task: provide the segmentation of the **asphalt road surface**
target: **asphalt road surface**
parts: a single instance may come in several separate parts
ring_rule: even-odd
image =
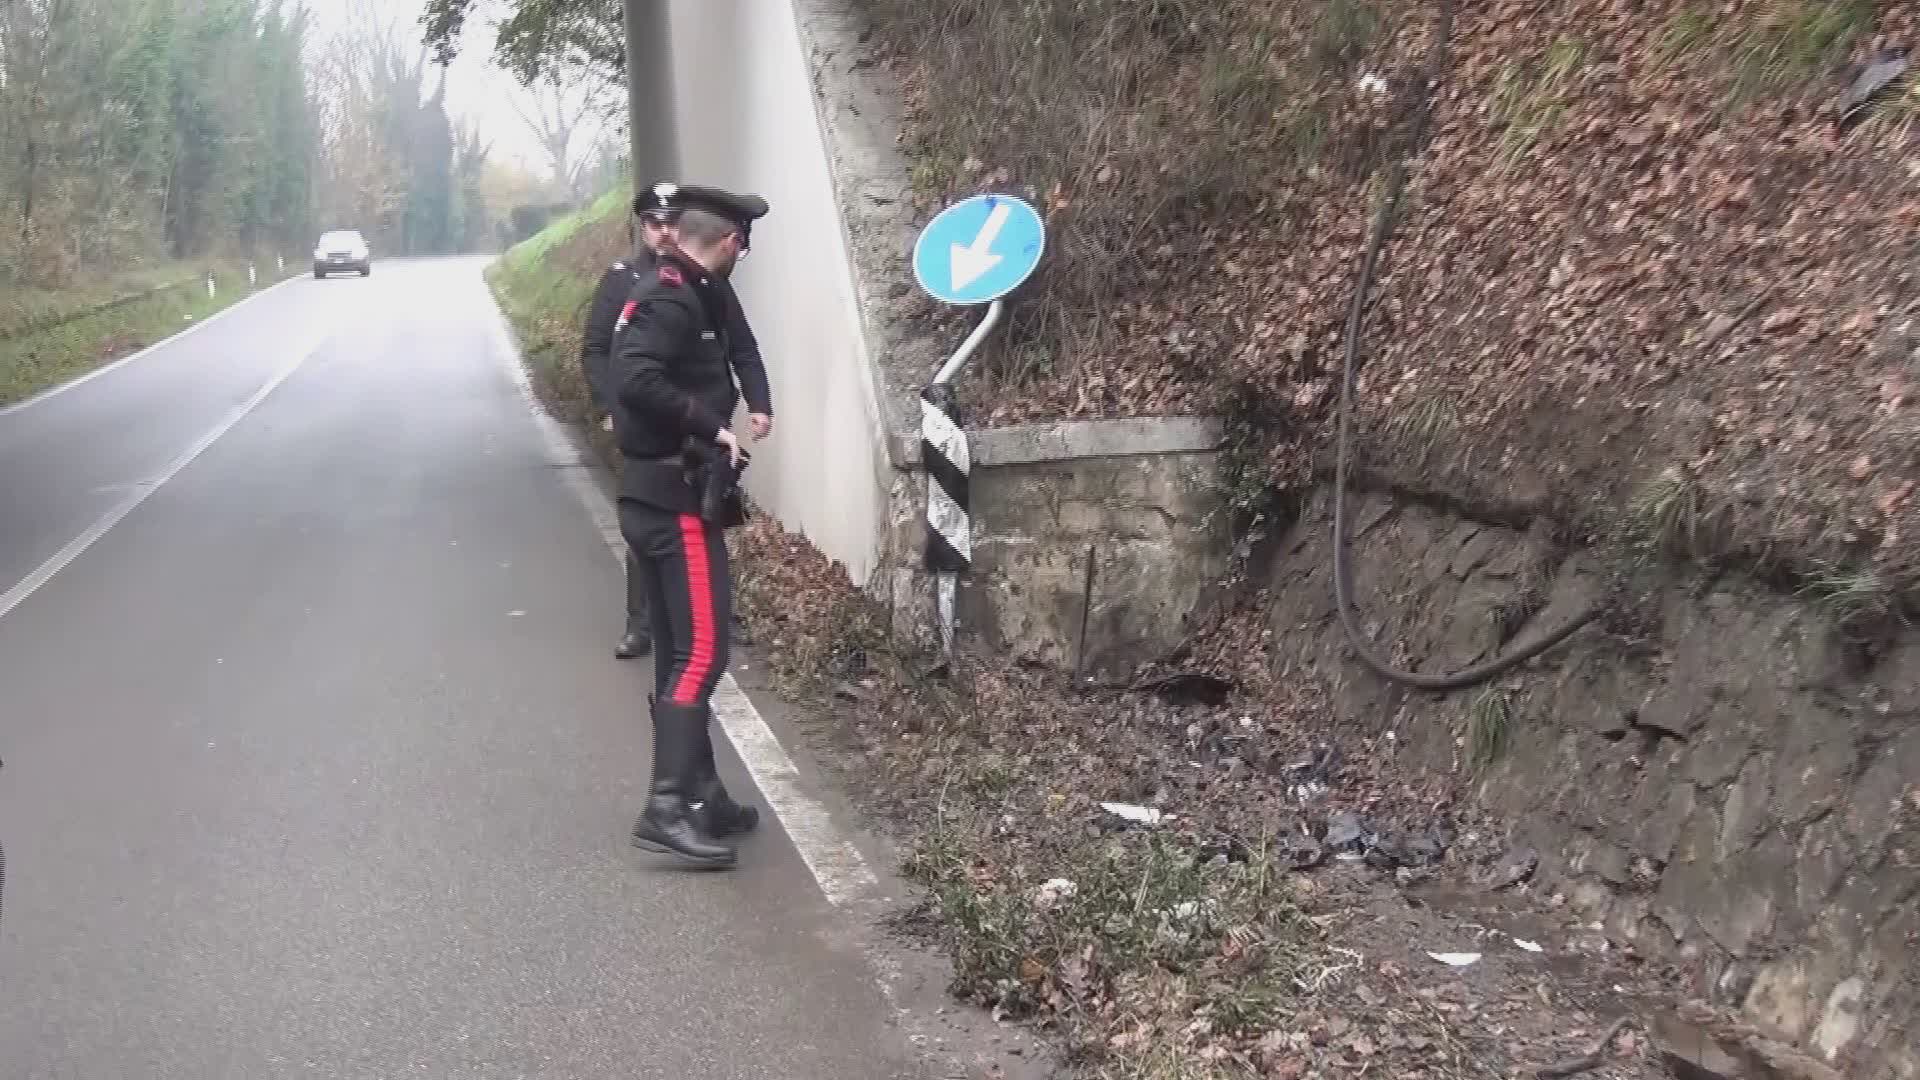
[[[502,358],[478,261],[383,262],[370,279],[296,280],[129,364],[0,416],[0,797],[5,876],[0,923],[0,1074],[9,1080],[263,1080],[280,1077],[854,1080],[918,1076],[865,963],[837,934],[836,915],[777,821],[745,843],[740,870],[723,875],[678,872],[625,843],[647,781],[646,665],[612,660],[620,607],[620,570],[552,459]],[[742,797],[755,791],[723,745],[723,772]]]

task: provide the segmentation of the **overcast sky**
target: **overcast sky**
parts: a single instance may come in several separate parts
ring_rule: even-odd
[[[493,147],[492,159],[505,162],[518,161],[531,173],[545,177],[551,170],[538,141],[512,108],[511,96],[520,92],[515,81],[490,63],[494,34],[493,24],[500,11],[500,0],[480,0],[475,15],[470,17],[459,56],[448,72],[449,111],[457,121],[475,122]],[[354,25],[357,20],[375,20],[412,47],[422,38],[419,17],[425,0],[305,0],[321,35],[331,35]]]

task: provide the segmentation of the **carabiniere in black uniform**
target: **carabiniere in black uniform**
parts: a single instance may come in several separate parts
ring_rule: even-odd
[[[697,199],[704,188],[685,189],[668,181],[651,185],[633,198],[632,215],[643,223],[632,260],[615,262],[603,273],[592,299],[582,336],[581,364],[594,410],[618,421],[617,387],[611,386],[613,358],[619,337],[630,318],[636,289],[642,287],[658,266],[658,255],[649,242],[658,225],[670,225],[681,206],[680,192],[691,189]],[[773,416],[769,379],[755,335],[729,282],[721,280],[728,299],[727,334],[729,361],[750,412]],[[626,620],[622,638],[615,648],[615,657],[628,660],[650,651],[652,641],[651,622],[636,557],[629,551],[627,559]]]
[[[729,360],[728,323],[737,304],[723,277],[731,262],[715,274],[681,249],[665,251],[634,293],[612,372],[617,390],[615,428],[623,460],[619,508],[622,531],[638,561],[652,617],[658,679],[653,706],[654,734],[653,778],[647,807],[634,826],[634,843],[644,849],[671,852],[709,866],[731,866],[735,853],[720,838],[741,828],[741,816],[758,814],[731,803],[716,776],[710,730],[710,697],[728,662],[732,587],[723,530],[742,522],[737,484],[739,473],[721,440],[740,401]],[[751,222],[768,212],[764,200],[711,189],[677,188],[680,209],[725,219],[743,251]],[[683,216],[683,241],[692,222]]]
[[[582,336],[581,363],[594,411],[614,419],[618,413],[615,400],[618,388],[610,387],[614,346],[632,293],[653,266],[652,253],[643,247],[633,262],[616,262],[604,271],[594,294]],[[623,636],[615,648],[615,657],[628,660],[648,652],[652,643],[648,608],[635,557],[630,550],[627,555],[625,622]]]

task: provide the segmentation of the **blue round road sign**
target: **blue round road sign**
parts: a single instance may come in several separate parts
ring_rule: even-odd
[[[927,294],[948,304],[964,306],[990,302],[1009,293],[1031,275],[1044,252],[1045,232],[1041,217],[1032,206],[1013,196],[991,194],[971,197],[945,209],[926,225],[915,244],[913,263],[916,279]]]

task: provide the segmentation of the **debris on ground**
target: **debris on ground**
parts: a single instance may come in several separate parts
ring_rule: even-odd
[[[1166,816],[1158,809],[1122,803],[1102,802],[1099,806],[1108,813],[1132,823],[1150,826],[1159,825]]]
[[[1150,690],[1076,688],[1066,676],[1014,663],[955,657],[945,680],[924,680],[925,658],[886,634],[887,618],[809,545],[760,517],[736,534],[739,602],[782,696],[799,704],[799,728],[908,851],[905,871],[926,890],[909,924],[933,935],[953,963],[952,993],[1005,1019],[1056,1033],[1089,1075],[1185,1080],[1254,1076],[1334,1077],[1365,1074],[1417,1080],[1526,1076],[1588,1052],[1609,1023],[1625,1011],[1663,1009],[1675,993],[1674,973],[1625,949],[1590,951],[1575,946],[1588,931],[1564,912],[1488,884],[1530,871],[1535,860],[1504,842],[1498,825],[1461,809],[1447,779],[1405,774],[1347,733],[1328,731],[1312,696],[1250,698],[1240,691],[1216,704],[1171,700]],[[1610,1080],[1664,1076],[1651,1044],[1622,1036],[1590,1074]],[[1297,790],[1308,778],[1319,787],[1303,805]],[[847,682],[867,689],[856,698],[835,692]]]

